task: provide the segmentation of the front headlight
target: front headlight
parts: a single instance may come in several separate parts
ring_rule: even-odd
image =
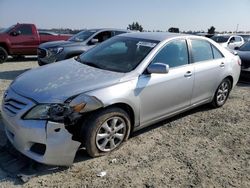
[[[70,107],[66,106],[68,105],[60,104],[40,104],[42,105],[38,105],[31,109],[23,118],[23,119],[28,120],[46,120],[59,121],[63,120],[66,114],[69,113],[70,113]]]
[[[47,105],[40,105],[36,106],[29,111],[24,117],[24,119],[48,119],[49,117],[48,113],[50,108],[50,106],[46,104]]]
[[[34,107],[23,116],[24,121],[25,120],[48,120],[57,122],[61,122],[65,120],[66,119],[74,120],[76,118],[80,117],[82,113],[84,113],[92,111],[97,109],[103,107],[103,105],[101,101],[94,97],[87,96],[83,94],[72,99],[68,99],[64,104],[40,104]]]
[[[49,48],[48,50],[51,54],[55,55],[63,51],[63,47],[56,47],[54,48]]]

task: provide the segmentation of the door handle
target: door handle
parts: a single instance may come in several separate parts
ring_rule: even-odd
[[[184,76],[185,77],[191,77],[192,76],[192,72],[191,71],[187,71]]]
[[[225,67],[225,63],[223,61],[220,65],[220,67]]]

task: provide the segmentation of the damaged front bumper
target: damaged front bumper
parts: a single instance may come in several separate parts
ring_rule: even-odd
[[[5,131],[8,138],[15,148],[22,153],[32,159],[38,162],[50,165],[70,166],[73,162],[77,151],[81,143],[77,141],[72,140],[72,134],[70,134],[63,123],[59,123],[33,120],[31,121],[22,121],[23,123],[18,122],[18,125],[8,120],[3,113],[3,119],[5,126]]]
[[[66,129],[64,123],[57,123],[49,121],[43,120],[24,120],[21,118],[28,110],[32,108],[37,104],[32,101],[26,98],[17,94],[13,90],[9,89],[4,95],[4,97],[1,109],[1,113],[7,137],[14,147],[19,151],[30,158],[38,162],[51,165],[69,166],[73,163],[76,153],[81,143],[72,139],[73,135]]]

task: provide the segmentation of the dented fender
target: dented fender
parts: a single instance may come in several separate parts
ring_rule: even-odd
[[[92,111],[100,108],[104,106],[104,105],[100,100],[93,96],[89,96],[85,94],[80,94],[80,95],[74,98],[69,104],[70,107],[74,107],[81,104],[84,104],[84,108],[79,112],[82,113]]]

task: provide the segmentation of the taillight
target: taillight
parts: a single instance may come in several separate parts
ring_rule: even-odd
[[[238,65],[241,66],[241,59],[238,59]]]

